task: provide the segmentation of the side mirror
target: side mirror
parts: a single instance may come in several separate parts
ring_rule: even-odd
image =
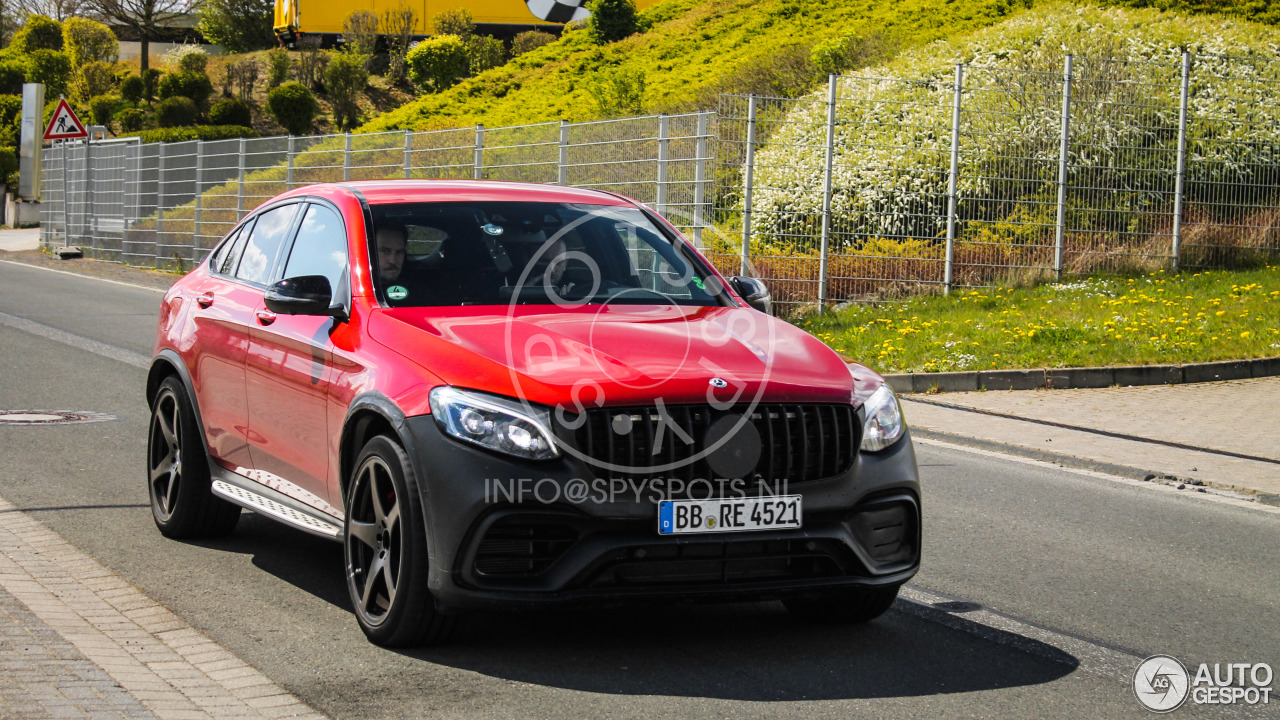
[[[772,298],[769,291],[763,282],[756,278],[745,276],[734,276],[729,279],[729,283],[738,295],[751,307],[767,314],[771,313]]]
[[[267,309],[278,314],[324,316],[341,316],[345,314],[345,308],[332,306],[333,295],[329,280],[323,275],[310,275],[285,279],[275,283],[268,288],[264,298]]]

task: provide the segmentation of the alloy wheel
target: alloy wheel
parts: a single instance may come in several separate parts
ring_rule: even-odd
[[[149,442],[148,465],[152,505],[159,519],[166,520],[172,517],[178,496],[183,470],[180,418],[180,407],[177,397],[171,392],[163,392],[157,400],[153,412]]]
[[[375,455],[368,458],[355,475],[346,540],[348,581],[353,586],[357,612],[365,623],[372,627],[382,623],[394,604],[401,574],[402,542],[399,501],[389,468],[383,459]]]

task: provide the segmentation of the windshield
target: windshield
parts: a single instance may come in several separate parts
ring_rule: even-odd
[[[444,306],[496,304],[578,304],[627,303],[711,306],[720,304],[716,281],[692,261],[681,240],[671,241],[638,208],[579,204],[520,202],[476,202],[472,203],[415,203],[375,205],[371,209],[375,227],[372,265],[379,294],[389,306]]]

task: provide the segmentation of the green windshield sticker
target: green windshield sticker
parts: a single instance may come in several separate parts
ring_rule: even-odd
[[[392,300],[404,300],[408,295],[408,291],[404,286],[394,285],[387,288],[387,297]]]
[[[692,280],[695,285],[700,289],[705,290],[704,281],[700,278],[695,276]]]

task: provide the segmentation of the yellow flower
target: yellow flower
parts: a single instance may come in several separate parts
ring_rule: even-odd
[[[1251,332],[1246,330],[1247,331],[1242,331],[1240,334],[1240,338],[1245,339],[1251,336]]]

